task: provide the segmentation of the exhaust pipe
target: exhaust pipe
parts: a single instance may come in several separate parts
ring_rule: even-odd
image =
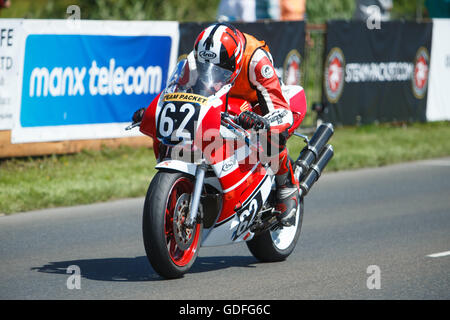
[[[303,180],[303,176],[308,172],[311,165],[318,160],[320,154],[322,150],[331,137],[334,133],[334,129],[332,123],[322,123],[317,129],[309,141],[307,146],[302,150],[296,162],[296,176],[299,181]]]
[[[314,184],[319,178],[323,170],[334,155],[334,151],[331,145],[326,145],[323,149],[318,159],[315,163],[311,165],[309,170],[305,176],[301,181],[299,185],[300,189],[300,196],[306,196]]]

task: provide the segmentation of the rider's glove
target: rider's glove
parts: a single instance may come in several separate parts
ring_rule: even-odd
[[[268,130],[270,127],[268,120],[261,116],[253,112],[247,111],[243,111],[238,117],[238,122],[244,129],[248,129],[252,128],[256,130]]]
[[[134,112],[132,119],[133,123],[137,123],[142,121],[144,114],[146,109],[145,108],[141,108]]]

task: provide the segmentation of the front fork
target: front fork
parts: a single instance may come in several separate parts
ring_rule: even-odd
[[[193,228],[197,220],[201,195],[204,183],[205,176],[208,166],[203,161],[197,168],[195,176],[195,182],[194,191],[191,197],[190,204],[190,210],[185,222],[186,227]]]

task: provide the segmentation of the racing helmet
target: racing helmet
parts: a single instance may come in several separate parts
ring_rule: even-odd
[[[209,26],[200,33],[197,38],[194,45],[194,56],[197,62],[201,64],[206,62],[211,63],[221,68],[231,71],[230,83],[234,82],[242,68],[243,62],[243,56],[245,44],[245,37],[240,31],[230,24],[224,23],[216,23]]]

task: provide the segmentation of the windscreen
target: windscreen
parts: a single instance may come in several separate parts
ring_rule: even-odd
[[[167,88],[165,89],[165,93],[172,93],[179,92],[196,94],[208,97],[215,94],[226,85],[230,83],[232,72],[208,62],[203,63],[199,62],[196,63],[195,67],[189,65],[186,59],[179,61],[175,69],[175,70],[169,80]]]

